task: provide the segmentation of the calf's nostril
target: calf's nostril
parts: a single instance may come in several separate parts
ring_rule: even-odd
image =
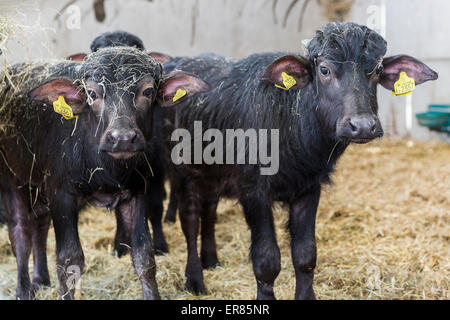
[[[358,130],[357,126],[352,122],[352,119],[350,119],[349,122],[350,128],[352,132],[357,132]]]
[[[126,141],[127,139],[128,141],[127,137],[127,133],[122,132],[124,131],[119,130],[115,129],[117,130],[112,130],[110,134],[112,139],[111,138],[112,142]]]
[[[119,142],[129,142],[133,143],[136,142],[137,138],[137,132],[135,131],[129,131],[111,130],[113,131],[109,132],[107,136],[108,140],[114,143]]]
[[[372,134],[376,132],[377,128],[376,123],[372,125],[374,126],[371,127],[371,132]]]
[[[120,128],[118,129],[113,129],[108,132],[106,136],[106,143],[101,147],[105,150],[111,152],[139,152],[144,148],[145,142],[142,135],[139,130],[133,129]]]
[[[111,142],[115,143],[117,140],[117,133],[113,131],[111,132],[109,132],[107,136],[107,139]]]
[[[131,134],[131,140],[130,138],[131,142],[131,143],[135,143],[136,142],[137,134],[138,133],[134,132]]]

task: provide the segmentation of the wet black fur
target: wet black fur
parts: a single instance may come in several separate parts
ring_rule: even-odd
[[[120,46],[125,46],[134,47],[140,50],[146,50],[141,39],[134,35],[124,31],[112,31],[103,33],[94,39],[91,45],[91,51],[94,52],[102,48]],[[151,152],[156,160],[151,160],[157,164],[157,177],[152,179],[156,181],[163,186],[165,163],[162,158],[163,150],[161,146],[162,136],[162,130],[163,120],[159,108],[153,115],[154,119],[153,123],[155,124],[154,132],[156,136],[152,140],[151,147],[158,150]],[[161,224],[162,216],[154,213],[161,209],[153,210],[153,216],[150,216],[154,233],[155,249],[156,253],[160,254],[168,252],[168,248],[163,234]],[[114,243],[114,250],[119,258],[128,253],[130,244],[130,240],[125,235],[123,224],[119,213],[116,213],[117,228]],[[166,196],[166,192],[164,187],[157,188],[161,198],[158,206],[162,208],[162,203]],[[151,196],[157,197],[156,193]]]
[[[134,47],[141,50],[146,49],[141,39],[136,36],[125,31],[117,31],[105,32],[94,39],[90,47],[91,51],[94,52],[102,48],[118,46],[127,46]]]
[[[351,61],[363,66],[364,72],[371,73],[386,51],[386,43],[383,38],[368,28],[350,23],[334,23],[324,27],[309,44],[308,48],[313,80],[302,90],[280,90],[268,81],[260,80],[268,65],[287,53],[268,53],[254,54],[242,60],[229,60],[213,55],[204,55],[192,58],[179,57],[164,65],[165,73],[177,69],[194,74],[210,84],[212,90],[195,96],[190,102],[176,107],[176,115],[168,109],[166,116],[179,128],[187,128],[192,134],[194,120],[202,121],[203,129],[216,128],[222,130],[239,128],[280,129],[280,168],[277,174],[270,176],[260,175],[259,165],[179,165],[172,168],[177,178],[176,195],[180,204],[180,217],[185,235],[188,241],[187,287],[190,291],[205,292],[201,268],[218,264],[214,234],[215,210],[218,199],[224,196],[238,198],[243,206],[245,216],[252,232],[251,256],[258,287],[257,297],[264,299],[273,298],[273,283],[280,270],[279,250],[275,240],[271,209],[275,201],[281,201],[289,206],[290,217],[289,224],[292,240],[292,255],[297,277],[296,298],[314,298],[312,282],[316,258],[314,231],[315,217],[322,184],[331,182],[330,176],[338,159],[348,146],[349,141],[337,141],[334,128],[324,123],[327,117],[333,117],[335,105],[319,105],[318,80],[315,75],[315,62],[318,57],[324,56],[337,63]],[[201,260],[197,257],[196,238],[201,223],[202,238]]]
[[[154,210],[154,206],[162,206],[164,169],[161,145],[156,141],[160,125],[152,126],[153,115],[161,122],[161,113],[156,103],[139,117],[138,126],[143,133],[147,144],[145,151],[149,165],[142,152],[128,160],[115,160],[99,151],[99,140],[106,126],[100,125],[97,132],[98,120],[87,104],[77,120],[66,120],[53,111],[53,106],[29,99],[26,92],[33,87],[27,87],[23,95],[18,95],[7,107],[11,112],[10,120],[14,125],[1,135],[0,148],[6,160],[0,160],[1,185],[0,189],[11,213],[9,221],[10,235],[16,234],[15,227],[24,232],[12,240],[18,263],[19,273],[17,296],[21,299],[33,298],[33,293],[27,268],[30,245],[36,245],[30,238],[37,228],[31,215],[44,206],[50,210],[56,234],[58,273],[60,281],[60,293],[62,298],[73,298],[73,291],[66,287],[67,274],[65,268],[70,265],[76,265],[83,269],[84,259],[78,238],[77,223],[78,212],[91,201],[98,202],[97,193],[111,196],[113,200],[103,202],[107,206],[116,204],[125,217],[126,231],[132,245],[132,256],[134,265],[141,279],[145,298],[159,298],[154,277],[154,261],[150,236],[146,221],[147,212]],[[161,78],[161,65],[143,53],[136,61],[136,49],[113,49],[101,50],[82,64],[74,62],[63,62],[53,66],[37,86],[54,78],[65,77],[75,81],[93,79],[97,81],[104,79],[117,83],[134,76],[137,82],[141,76],[152,76],[157,85]],[[40,248],[44,253],[39,263],[37,279],[33,279],[33,287],[48,283],[48,273],[45,254],[45,241],[49,220],[44,220],[42,230],[45,235],[41,240]],[[138,66],[139,72],[123,72],[127,66]],[[120,84],[116,89],[107,87],[107,95],[121,89]],[[30,74],[38,76],[43,68],[39,67]],[[37,218],[48,219],[48,215],[38,213]],[[97,168],[104,169],[93,172]]]

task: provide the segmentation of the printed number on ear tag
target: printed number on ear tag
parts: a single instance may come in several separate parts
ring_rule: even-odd
[[[279,85],[275,84],[275,86],[284,90],[288,90],[296,84],[296,80],[291,76],[284,72],[282,72],[281,75],[283,79],[283,83],[284,87],[283,87]]]
[[[394,90],[392,93],[393,96],[401,96],[410,94],[415,88],[415,82],[414,78],[410,77],[407,76],[406,72],[401,72],[399,78],[394,84]]]
[[[173,97],[173,102],[175,102],[186,95],[186,90],[180,89],[178,89]]]
[[[66,103],[64,98],[63,96],[59,96],[59,98],[55,101],[53,103],[53,107],[55,112],[62,115],[66,119],[72,119],[78,117],[78,115],[74,115],[71,106]]]

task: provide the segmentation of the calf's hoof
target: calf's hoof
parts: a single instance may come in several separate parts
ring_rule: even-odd
[[[310,289],[306,291],[301,293],[296,293],[295,299],[298,300],[316,300],[315,294],[313,290],[314,289]]]
[[[19,287],[16,291],[16,300],[33,300],[34,298],[34,291],[32,288],[24,289],[19,289]]]
[[[34,293],[36,293],[40,288],[45,287],[50,287],[51,283],[50,284],[50,280],[48,276],[46,277],[37,277],[33,278],[32,285],[33,294]]]
[[[165,241],[162,243],[155,243],[154,245],[154,249],[155,255],[163,255],[169,252],[167,242],[166,244]]]
[[[196,295],[202,295],[207,293],[206,290],[205,286],[202,279],[195,279],[192,277],[188,277],[186,283],[186,289],[190,292]]]
[[[122,245],[115,246],[114,250],[113,255],[118,256],[116,257],[120,258],[125,255],[129,253],[129,249],[128,246],[124,245],[120,244]]]
[[[273,285],[265,284],[267,283],[262,283],[258,282],[257,295],[257,300],[276,300],[275,295],[274,297]]]
[[[205,257],[205,259],[202,255],[202,265],[203,269],[213,269],[219,266],[220,264],[217,258],[218,257]]]

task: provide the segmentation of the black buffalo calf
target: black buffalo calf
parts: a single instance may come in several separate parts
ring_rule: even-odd
[[[332,23],[318,31],[307,47],[309,53],[304,57],[294,54],[272,53],[255,54],[237,61],[205,56],[193,58],[176,58],[163,67],[168,71],[177,69],[197,75],[211,84],[211,90],[197,96],[176,108],[175,127],[182,130],[175,131],[171,139],[176,140],[187,131],[196,143],[203,144],[203,156],[209,153],[213,161],[202,159],[202,149],[189,156],[189,147],[178,149],[185,141],[177,143],[172,150],[173,162],[183,158],[182,164],[173,166],[178,180],[176,184],[182,228],[187,240],[188,258],[186,267],[187,289],[199,293],[205,292],[202,269],[218,264],[214,232],[217,204],[220,197],[227,196],[239,199],[251,232],[250,254],[256,279],[258,299],[274,299],[273,284],[280,270],[280,254],[275,235],[272,208],[275,201],[281,201],[289,207],[289,224],[292,258],[296,276],[296,299],[314,299],[313,278],[316,262],[315,220],[322,184],[330,182],[330,175],[338,159],[350,143],[365,143],[383,135],[383,130],[377,115],[377,84],[391,90],[403,71],[417,84],[437,79],[437,74],[421,62],[409,56],[397,56],[385,58],[386,42],[380,35],[364,26],[351,23]],[[255,158],[251,152],[265,147],[279,163],[270,167],[262,158]],[[226,141],[227,131],[241,129],[249,143],[238,149],[237,139]],[[197,251],[197,236],[200,224],[201,217],[201,259]],[[195,130],[200,126],[210,132],[201,138]],[[273,129],[279,130],[274,139],[265,139]],[[245,159],[244,163],[227,164],[229,159]],[[215,142],[215,154],[207,141]],[[255,130],[257,139],[252,139],[251,130]],[[222,157],[218,156],[221,146],[224,151]],[[218,129],[220,133],[209,129]]]
[[[168,247],[164,235],[162,227],[163,201],[166,195],[163,185],[164,175],[165,161],[162,160],[163,150],[161,146],[162,138],[162,130],[161,126],[163,122],[160,111],[154,114],[155,124],[154,132],[157,137],[152,139],[152,148],[156,157],[152,157],[150,160],[151,167],[155,166],[152,162],[156,160],[157,165],[157,177],[153,177],[154,180],[160,181],[162,186],[156,192],[155,188],[150,196],[154,198],[153,202],[153,210],[149,211],[149,216],[153,231],[153,239],[154,249],[156,254],[162,254],[168,252]],[[136,36],[125,31],[118,30],[118,31],[105,32],[95,38],[91,43],[90,48],[92,52],[98,51],[99,49],[111,47],[122,46],[135,47],[136,49],[144,51],[145,47],[141,39]],[[114,243],[114,250],[119,258],[127,253],[131,243],[125,232],[121,215],[116,208],[116,214],[117,228]],[[149,52],[149,55],[162,64],[170,60],[171,56],[156,52]],[[66,59],[74,61],[83,61],[87,55],[86,53],[79,53],[70,56]]]
[[[70,299],[74,298],[74,283],[83,271],[84,259],[77,228],[78,212],[88,204],[116,208],[121,217],[126,237],[130,239],[132,262],[141,281],[144,299],[158,299],[159,295],[155,278],[156,268],[150,236],[146,220],[147,212],[159,205],[162,182],[158,175],[163,166],[152,166],[159,157],[151,142],[154,132],[153,121],[160,105],[166,106],[181,86],[185,94],[183,98],[207,88],[205,83],[187,74],[177,73],[163,78],[161,65],[146,53],[132,48],[119,47],[103,49],[89,55],[82,63],[76,62],[38,63],[34,65],[15,65],[10,70],[12,82],[8,82],[1,91],[4,106],[0,118],[6,129],[0,133],[0,149],[2,157],[0,161],[0,188],[8,213],[9,232],[18,267],[17,298],[22,299],[32,298],[34,294],[33,288],[49,282],[46,262],[45,245],[49,224],[49,211],[55,229],[57,258],[57,266],[61,299]],[[34,276],[31,284],[28,273],[28,260],[32,249],[34,257]]]

